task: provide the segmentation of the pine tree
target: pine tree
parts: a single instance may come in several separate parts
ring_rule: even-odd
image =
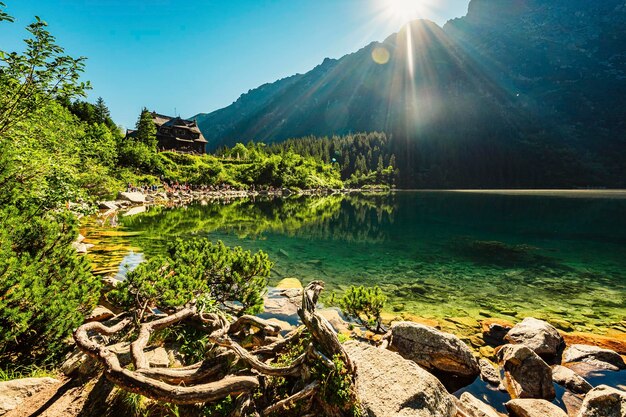
[[[104,101],[102,97],[98,97],[95,104],[95,116],[98,123],[106,123],[110,118],[110,112]]]
[[[152,149],[156,149],[157,145],[156,134],[156,127],[151,113],[144,107],[136,125],[137,130],[136,139],[141,142],[147,145]]]

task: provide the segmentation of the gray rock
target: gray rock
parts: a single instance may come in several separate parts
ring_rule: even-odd
[[[506,334],[505,338],[509,343],[525,345],[544,358],[554,358],[560,355],[565,347],[565,343],[562,337],[556,328],[544,321],[529,317],[516,325]]]
[[[626,417],[626,392],[615,389],[604,385],[600,385],[592,390],[586,395],[579,413],[577,417]]]
[[[559,407],[545,400],[537,399],[516,399],[508,402],[505,405],[510,414],[511,417],[567,417],[567,414]]]
[[[523,345],[511,345],[509,344],[502,347],[498,353],[499,360],[505,371],[503,383],[512,398],[531,398],[551,400],[555,398],[555,392],[552,380],[552,372],[549,366],[533,351],[529,348]]]
[[[413,362],[404,359],[398,354],[385,349],[376,348],[370,345],[354,341],[349,341],[343,345],[357,368],[356,378],[359,396],[366,415],[372,417],[454,417],[456,412],[452,398],[447,392],[444,386],[432,375]]]
[[[608,367],[602,364],[607,364],[614,368],[612,370],[626,369],[626,365],[622,357],[617,353],[611,350],[600,348],[596,346],[577,344],[575,344],[568,347],[565,351],[563,357],[564,363],[581,362],[588,363],[606,369],[612,369]]]
[[[413,361],[429,370],[436,370],[455,375],[466,377],[474,377],[480,374],[478,362],[467,345],[455,336],[421,324],[410,322],[398,322],[393,325],[391,329],[392,336],[391,347],[403,357]]]
[[[30,397],[51,385],[59,384],[61,382],[56,379],[48,377],[44,377],[42,378],[25,378],[1,382],[0,383],[0,415],[3,415],[16,408]]]
[[[170,363],[169,355],[165,348],[161,347],[154,348],[145,350],[145,356],[149,363],[150,367],[162,367],[160,368],[168,367]]]
[[[552,369],[552,375],[553,381],[573,392],[579,394],[585,394],[592,389],[592,386],[583,378],[570,369],[560,365],[555,365]]]
[[[143,193],[139,192],[120,192],[118,195],[118,199],[128,201],[132,203],[145,203],[146,201],[145,196]]]
[[[115,316],[115,314],[111,311],[105,307],[98,305],[94,309],[90,315],[84,320],[87,322],[91,322],[96,321],[100,322],[105,321]]]
[[[100,369],[96,360],[85,354],[77,348],[73,352],[69,353],[66,357],[60,368],[60,371],[67,376],[73,377],[76,376],[89,376],[96,372]]]
[[[482,358],[479,361],[480,374],[482,379],[492,385],[497,387],[501,384],[499,371],[488,361]]]
[[[505,416],[494,409],[494,408],[478,399],[468,392],[464,392],[460,397],[460,401],[457,405],[466,417],[500,417]]]
[[[120,208],[119,207],[115,202],[111,201],[102,201],[104,202],[99,202],[98,205],[99,209],[113,210],[117,210]]]

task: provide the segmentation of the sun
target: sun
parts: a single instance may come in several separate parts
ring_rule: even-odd
[[[404,22],[418,18],[422,16],[423,8],[423,0],[383,0],[384,3],[383,8],[390,18]]]

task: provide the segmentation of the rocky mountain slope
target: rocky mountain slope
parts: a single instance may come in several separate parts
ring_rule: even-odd
[[[271,142],[307,135],[328,135],[364,131],[383,131],[393,135],[393,151],[399,156],[400,187],[507,187],[626,186],[626,164],[620,156],[626,149],[626,5],[624,0],[585,1],[577,0],[471,0],[467,16],[449,22],[442,28],[424,19],[412,22],[382,42],[375,42],[354,53],[337,60],[328,59],[306,74],[293,76],[248,92],[230,106],[212,113],[195,115],[211,148],[251,140]]]

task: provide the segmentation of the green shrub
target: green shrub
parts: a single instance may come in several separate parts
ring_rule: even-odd
[[[371,331],[378,332],[382,332],[381,313],[387,299],[378,286],[375,287],[353,286],[346,291],[339,303],[342,310],[348,316],[356,320]]]
[[[195,301],[201,301],[209,308],[214,304],[225,305],[231,302],[237,302],[241,307],[241,314],[247,313],[252,314],[260,312],[263,305],[263,296],[272,264],[267,255],[261,251],[254,254],[239,247],[229,248],[220,241],[215,244],[204,238],[185,241],[178,239],[168,247],[168,257],[155,257],[140,265],[133,271],[129,273],[125,281],[109,294],[111,300],[125,307],[141,307],[145,305],[167,310]]]

